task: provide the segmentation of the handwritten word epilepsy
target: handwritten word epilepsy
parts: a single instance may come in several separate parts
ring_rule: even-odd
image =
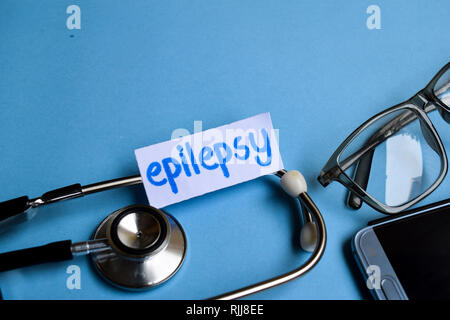
[[[171,190],[174,194],[178,193],[178,188],[176,180],[183,173],[186,177],[190,177],[194,174],[199,176],[203,170],[220,170],[225,178],[229,178],[230,174],[227,164],[234,158],[240,160],[246,160],[253,158],[258,165],[263,167],[268,166],[272,163],[272,154],[270,136],[264,127],[261,131],[263,144],[259,147],[253,132],[248,132],[248,139],[244,139],[241,135],[234,137],[231,147],[227,142],[218,142],[210,146],[203,146],[198,154],[194,154],[190,143],[178,144],[176,148],[178,152],[178,159],[173,157],[166,157],[159,161],[151,162],[148,166],[146,173],[147,178],[150,183],[155,186],[162,186],[169,183]],[[245,144],[248,140],[249,145]]]

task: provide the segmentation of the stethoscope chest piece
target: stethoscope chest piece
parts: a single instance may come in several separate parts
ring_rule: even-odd
[[[93,263],[100,274],[110,283],[123,289],[136,290],[146,289],[160,284],[172,277],[181,266],[184,260],[186,251],[186,236],[180,224],[170,215],[158,209],[144,205],[133,205],[114,212],[101,222],[93,235],[93,240],[107,239],[111,249],[106,251],[94,252],[90,254]]]

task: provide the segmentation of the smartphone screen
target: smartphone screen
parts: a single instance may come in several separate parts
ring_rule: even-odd
[[[450,205],[441,208],[417,214],[373,227],[374,232],[409,299],[450,299]]]

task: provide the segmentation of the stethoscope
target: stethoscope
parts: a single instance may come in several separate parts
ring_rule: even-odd
[[[43,263],[69,260],[80,255],[89,255],[99,274],[108,282],[122,289],[141,290],[153,287],[166,281],[178,271],[184,260],[187,246],[186,235],[181,225],[174,217],[160,209],[147,205],[131,205],[113,212],[103,220],[94,232],[91,240],[75,243],[69,240],[56,242],[41,246],[0,254],[0,272]],[[282,170],[275,173],[280,179],[282,188],[291,196],[299,200],[304,223],[300,233],[300,244],[302,249],[312,253],[308,260],[295,270],[243,288],[214,297],[213,299],[235,299],[259,292],[290,281],[303,275],[314,267],[323,255],[326,243],[326,229],[321,213],[308,194],[306,182],[301,173],[295,170],[291,171]],[[33,209],[48,204],[120,187],[142,183],[141,176],[132,176],[84,186],[76,184],[47,192],[38,198],[30,199],[26,196],[10,200],[0,203],[0,229],[4,229],[14,224],[28,220],[33,216]]]

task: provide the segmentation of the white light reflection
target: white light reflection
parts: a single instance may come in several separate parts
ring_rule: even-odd
[[[387,140],[386,149],[386,183],[385,194],[386,204],[390,206],[396,206],[401,205],[416,197],[421,192],[422,187],[423,164],[421,143],[417,138],[406,133],[399,134]]]

